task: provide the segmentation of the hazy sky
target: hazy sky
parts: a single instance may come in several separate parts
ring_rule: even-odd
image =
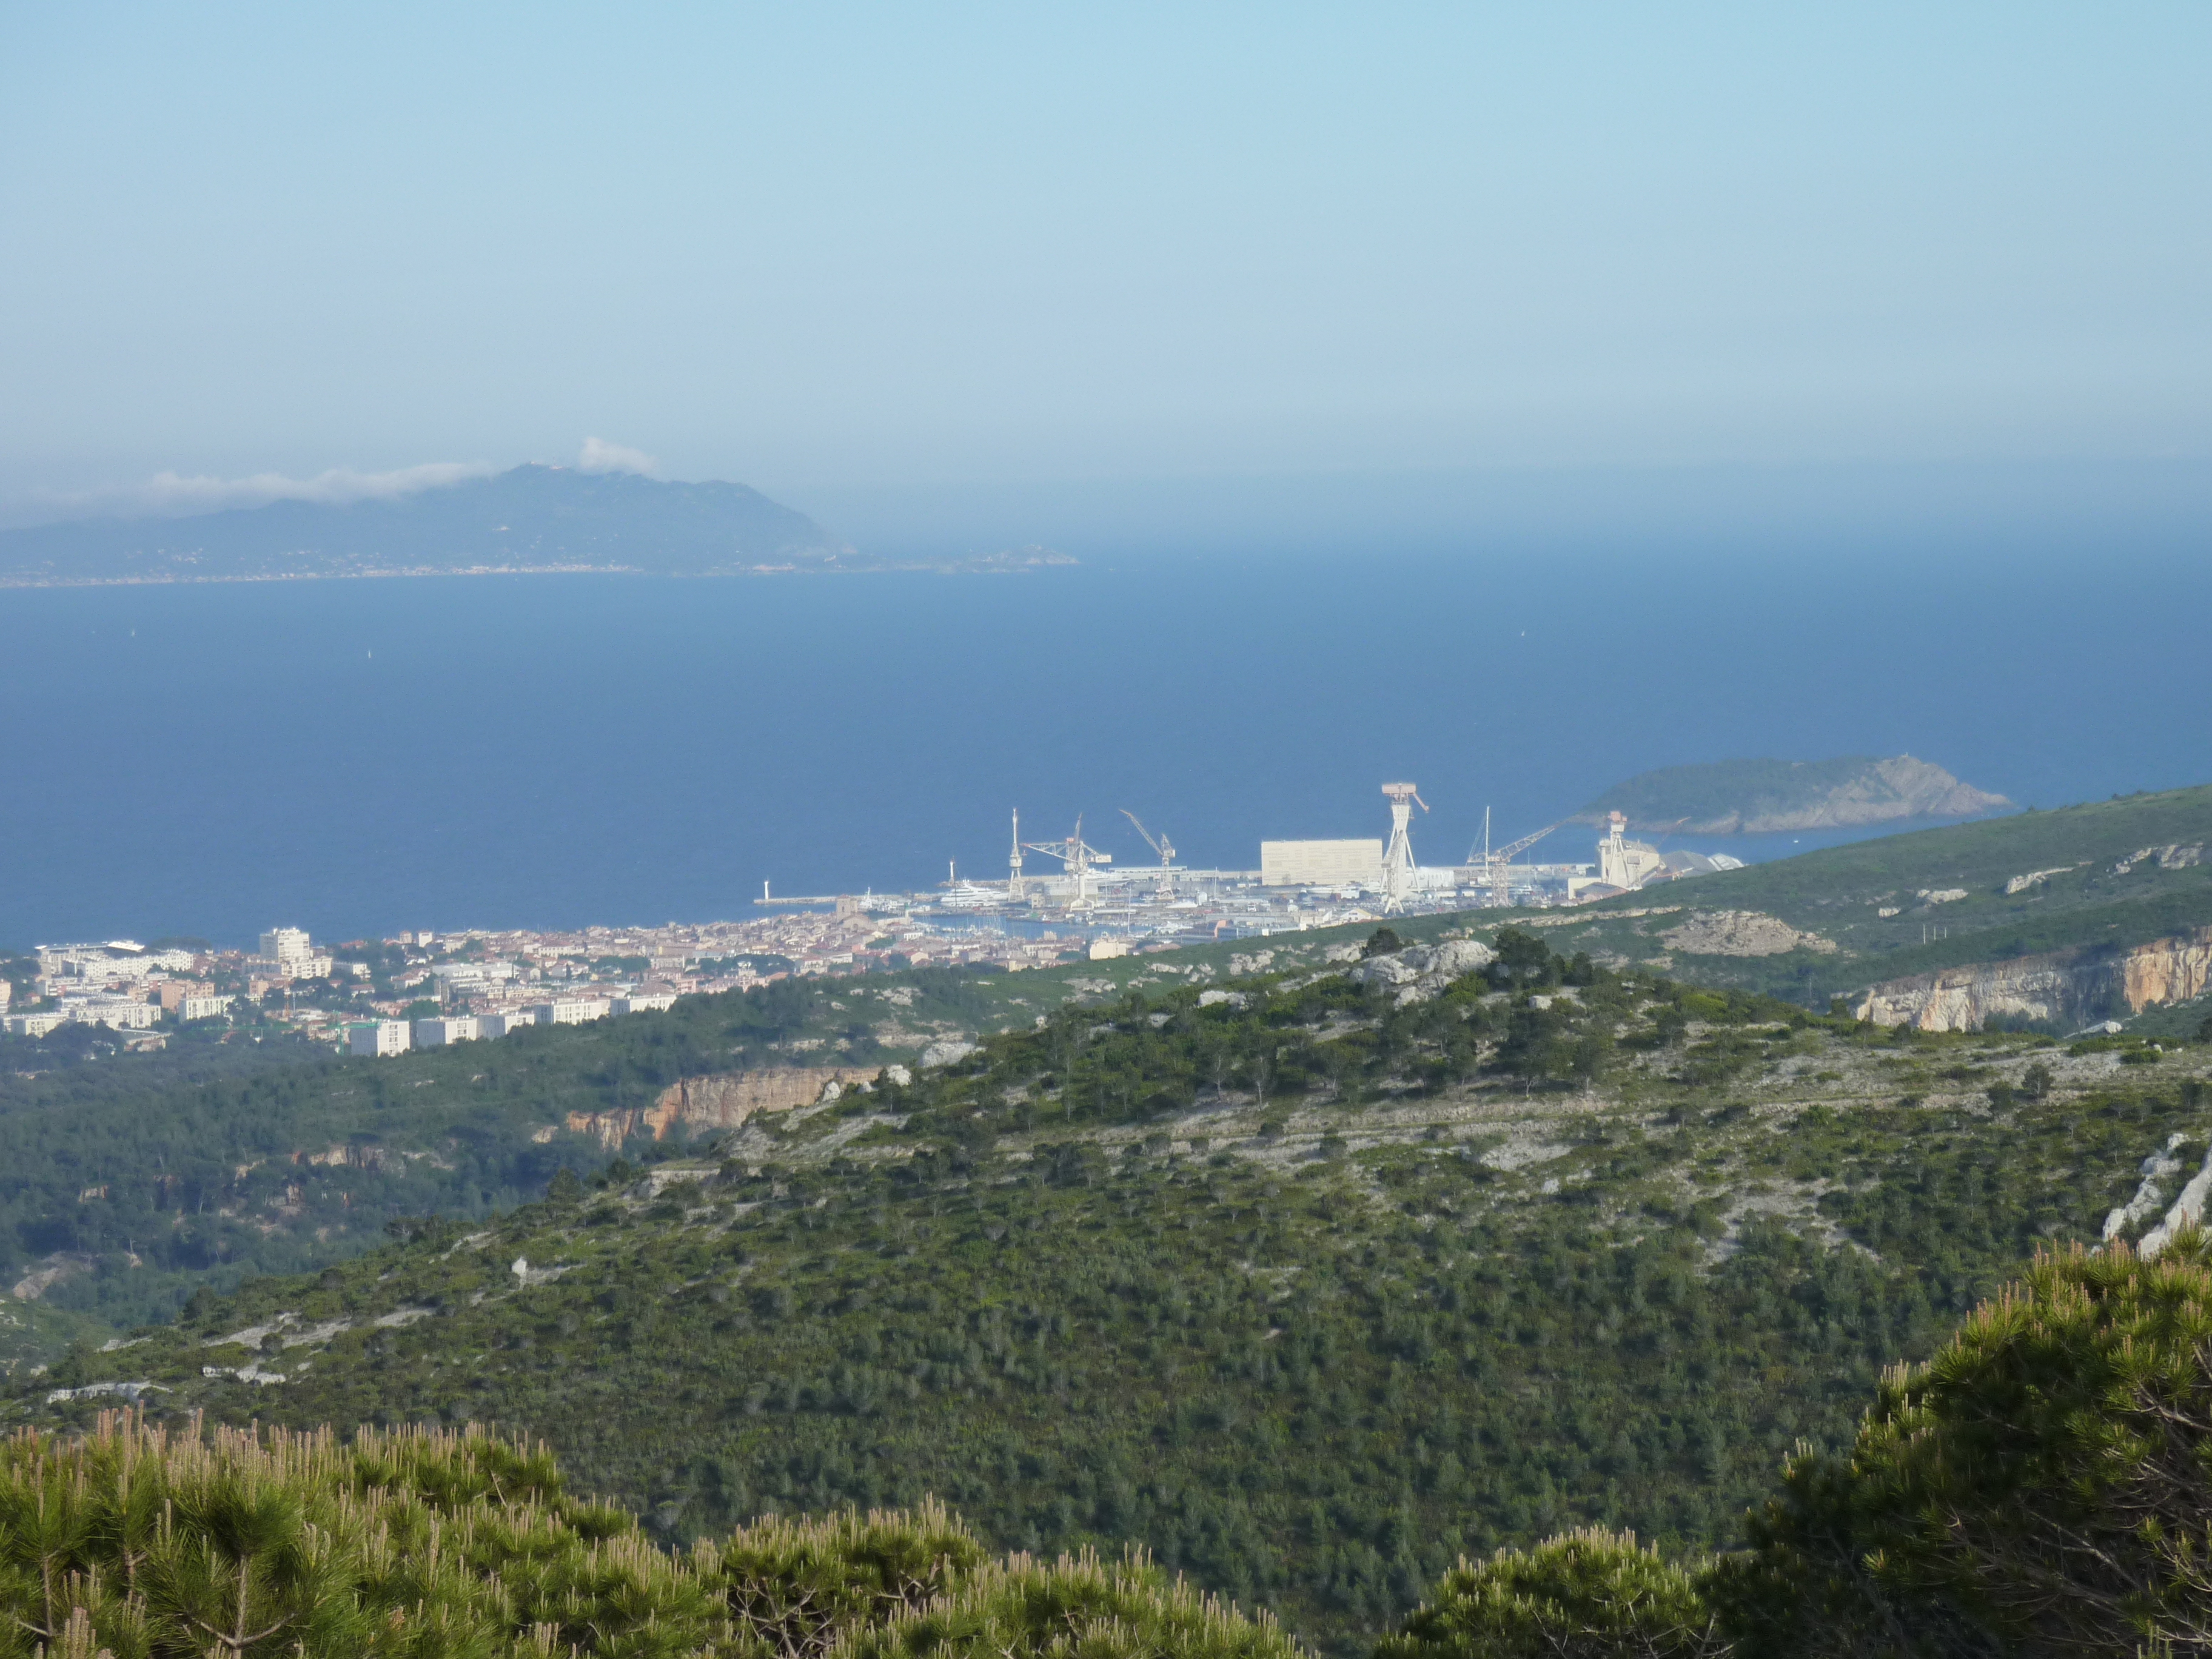
[[[0,501],[136,484],[162,471],[216,477],[573,457],[587,434],[650,453],[672,475],[738,477],[787,494],[969,483],[1520,466],[2201,457],[2212,453],[2212,6],[2167,4],[877,7],[48,5],[0,3]]]

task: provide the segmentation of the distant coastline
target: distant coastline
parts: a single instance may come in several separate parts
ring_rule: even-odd
[[[390,496],[337,503],[293,500],[179,519],[79,520],[0,532],[0,588],[82,586],[406,576],[589,574],[677,576],[758,576],[818,573],[1015,574],[1077,562],[1039,544],[937,557],[884,556],[857,550],[810,518],[744,485],[723,481],[686,483],[531,465]]]
[[[655,571],[635,566],[581,564],[454,567],[433,566],[338,570],[196,574],[170,572],[131,575],[80,577],[0,573],[0,591],[155,586],[293,583],[360,580],[583,574],[630,575],[672,580],[744,579],[783,576],[860,576],[894,574],[958,575],[1025,575],[1044,569],[1073,568],[1080,562],[1074,556],[1039,550],[1041,556],[1017,559],[1010,555],[989,555],[938,561],[886,562],[844,565],[785,563],[698,571]]]

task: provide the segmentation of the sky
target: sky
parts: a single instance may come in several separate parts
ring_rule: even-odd
[[[1539,479],[1693,479],[1761,477],[1805,513],[1854,468],[2008,500],[2022,476],[2093,479],[2116,501],[2212,459],[2212,9],[2201,4],[1152,6],[172,5],[0,2],[0,523],[110,507],[210,505],[416,469],[610,457],[676,477],[738,478],[870,533],[930,517],[955,538],[1009,527],[979,501],[1044,502],[1028,520],[1134,523],[1161,501],[1222,522],[1419,496],[1442,523]]]

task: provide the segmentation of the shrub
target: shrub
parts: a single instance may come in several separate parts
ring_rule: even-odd
[[[2098,1255],[2076,1249],[2039,1256],[2024,1282],[1977,1310],[1929,1364],[1889,1373],[1847,1459],[1800,1455],[1787,1468],[1783,1495],[1754,1521],[1754,1552],[1717,1570],[1711,1589],[1751,1655],[2132,1653],[2147,1646],[2203,1654],[2212,1638],[2212,1241],[2191,1231],[2148,1261],[2121,1243]]]
[[[1297,1650],[1268,1619],[1249,1620],[1162,1575],[1138,1554],[1109,1567],[1088,1556],[1040,1565],[1019,1556],[994,1563],[966,1523],[932,1502],[913,1511],[766,1520],[684,1553],[660,1550],[624,1511],[569,1498],[545,1449],[469,1430],[365,1431],[349,1445],[325,1430],[302,1434],[191,1427],[174,1435],[125,1413],[102,1414],[94,1432],[76,1441],[26,1429],[0,1444],[0,1659],[748,1659],[884,1658],[939,1654],[1007,1659],[1079,1651],[1090,1659],[1297,1659]]]
[[[812,1659],[857,1630],[883,1626],[901,1614],[918,1613],[975,1574],[987,1559],[986,1550],[965,1523],[933,1501],[926,1501],[915,1512],[839,1513],[826,1518],[769,1516],[738,1531],[716,1552],[708,1573],[722,1590],[735,1631],[734,1652],[760,1659]]]
[[[1506,1549],[1479,1565],[1464,1562],[1438,1582],[1429,1601],[1410,1616],[1401,1632],[1379,1643],[1375,1659],[1716,1659],[1728,1651],[1691,1571],[1662,1561],[1655,1550],[1638,1546],[1633,1534],[1590,1528],[1553,1537],[1525,1552]]]
[[[926,1608],[855,1632],[839,1651],[851,1659],[1304,1659],[1299,1649],[1265,1613],[1250,1617],[1163,1572],[1134,1549],[1111,1565],[1088,1551],[1045,1564],[1019,1554],[985,1565]]]
[[[0,1653],[112,1654],[118,1659],[184,1659],[185,1656],[494,1659],[574,1646],[625,1659],[670,1659],[700,1650],[720,1632],[719,1610],[682,1563],[650,1548],[624,1516],[562,1500],[550,1457],[478,1433],[366,1432],[349,1448],[331,1435],[153,1430],[132,1413],[106,1413],[82,1440],[21,1430],[0,1449]]]

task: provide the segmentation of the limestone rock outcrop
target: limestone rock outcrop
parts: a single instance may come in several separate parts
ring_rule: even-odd
[[[695,1129],[738,1128],[751,1116],[814,1104],[830,1089],[872,1081],[876,1073],[872,1069],[829,1067],[766,1067],[750,1071],[686,1078],[664,1090],[650,1108],[568,1113],[565,1126],[570,1132],[593,1135],[611,1150],[633,1133],[648,1130],[655,1141],[663,1139],[678,1122]]]
[[[2145,1158],[2140,1169],[2141,1179],[2136,1192],[2127,1205],[2111,1209],[2101,1229],[2101,1238],[2107,1243],[2158,1213],[2163,1200],[2163,1182],[2182,1170],[2182,1161],[2172,1155],[2187,1140],[2185,1134],[2177,1132],[2170,1136],[2164,1149]]]
[[[1389,990],[1397,1006],[1404,1006],[1432,999],[1454,980],[1486,967],[1497,958],[1492,948],[1477,941],[1456,939],[1426,946],[1418,945],[1364,959],[1351,969],[1347,975],[1354,983]]]
[[[2030,890],[2055,876],[2069,873],[2071,870],[2081,866],[2077,865],[2033,871],[2008,878],[2002,888],[2003,896],[2011,896]]]
[[[2203,1165],[2182,1189],[2174,1204],[2159,1224],[2142,1238],[2136,1249],[2139,1255],[2146,1260],[2156,1257],[2179,1231],[2202,1225],[2208,1197],[2212,1197],[2212,1151],[2208,1151]]]
[[[2141,848],[2113,866],[2114,874],[2124,876],[2130,873],[2136,866],[2146,861],[2154,861],[2158,868],[2169,871],[2197,866],[2203,862],[2204,846],[2202,842],[2186,845],[2176,844]]]
[[[1833,953],[1838,949],[1835,943],[1816,933],[1799,931],[1776,917],[1763,913],[1739,910],[1693,913],[1662,935],[1662,942],[1671,950],[1694,955],[1757,957],[1783,954],[1800,947],[1820,953]]]
[[[1950,969],[1875,985],[1862,994],[1854,1011],[1857,1018],[1884,1025],[1911,1024],[1923,1031],[1980,1030],[1991,1018],[2017,1018],[2075,1026],[2123,1006],[2131,1013],[2198,997],[2212,986],[2212,927],[2154,940],[2120,951],[2075,950]]]

